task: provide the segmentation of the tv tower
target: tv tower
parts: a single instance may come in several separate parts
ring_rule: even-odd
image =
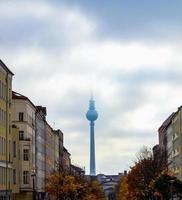
[[[91,98],[89,102],[89,109],[86,115],[86,117],[90,122],[90,176],[94,176],[96,175],[95,158],[95,145],[94,128],[94,121],[98,118],[98,114],[96,110],[95,109],[95,102],[93,98],[93,95],[91,95]]]

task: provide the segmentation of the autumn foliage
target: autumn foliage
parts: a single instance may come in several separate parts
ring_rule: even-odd
[[[170,195],[169,190],[170,192],[171,185],[170,180],[175,180],[175,184],[172,186],[174,187],[176,183],[176,188],[179,188],[181,183],[177,183],[177,179],[175,177],[168,173],[167,168],[162,161],[162,157],[160,157],[159,153],[157,157],[153,156],[152,152],[146,148],[144,148],[140,153],[135,164],[130,170],[127,176],[124,177],[120,180],[119,185],[117,191],[117,199],[120,200],[128,200],[126,199],[135,200],[143,200],[154,199],[155,195],[159,197],[159,199],[168,199]],[[180,194],[179,189],[176,189],[175,192]],[[165,196],[167,192],[168,196]]]
[[[53,172],[49,177],[47,180],[46,189],[46,190],[50,196],[51,196],[57,200],[105,200],[105,196],[102,188],[100,184],[96,181],[90,181],[92,182],[87,181],[82,177],[73,176],[68,174],[69,173],[61,172]]]
[[[179,180],[174,176],[170,173],[168,172],[164,172],[160,174],[155,180],[151,182],[151,185],[154,190],[155,191],[163,197],[163,199],[168,200],[170,199],[173,194],[178,197],[182,199],[182,182]]]

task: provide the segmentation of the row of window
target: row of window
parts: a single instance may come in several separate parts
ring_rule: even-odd
[[[6,125],[6,112],[2,109],[0,107],[0,125],[5,127]]]
[[[0,136],[0,155],[5,155],[6,147],[6,142],[5,138]]]
[[[19,117],[19,121],[23,121],[21,122],[26,121],[27,121],[30,125],[34,127],[35,125],[35,121],[33,117],[27,114],[26,119],[25,118],[25,117],[23,112],[19,112],[19,116],[17,117]]]
[[[30,140],[30,138],[28,138],[26,134],[25,135],[24,131],[20,130],[19,133],[19,138],[20,142],[22,140]],[[28,133],[28,135],[29,135],[29,134]]]
[[[29,149],[23,149],[23,160],[25,161],[29,161],[29,156],[30,152],[29,154]],[[17,155],[17,146],[16,148],[17,144],[16,146],[16,141],[13,141],[13,157],[16,157]]]
[[[6,183],[6,168],[2,167],[0,167],[0,185],[5,185]],[[23,184],[29,184],[30,177],[29,172],[30,171],[23,171]],[[13,169],[12,174],[12,183],[15,184],[17,183],[17,174],[16,169]]]
[[[0,79],[0,98],[4,100],[6,100],[6,86]]]
[[[2,167],[0,167],[0,185],[4,185],[6,181],[6,168]]]
[[[6,139],[5,138],[0,136],[0,154],[1,156],[6,155]],[[12,151],[11,148],[11,142],[9,139],[9,162],[10,160],[10,152]]]
[[[0,194],[0,200],[11,200],[10,194],[7,198],[4,194]]]
[[[30,178],[29,171],[23,171],[23,184],[29,184]],[[16,176],[16,169],[13,169],[13,174],[12,178],[13,184],[16,184],[17,177]]]
[[[4,138],[0,136],[0,155],[2,155],[2,156],[6,154],[6,142],[5,138]],[[23,152],[23,160],[25,161],[29,161],[29,149],[24,149]],[[13,157],[16,157],[17,155],[17,148],[16,141],[13,141],[12,145]]]

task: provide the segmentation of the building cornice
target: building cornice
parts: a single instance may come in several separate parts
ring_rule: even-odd
[[[12,71],[7,67],[1,59],[0,60],[0,66],[2,66],[5,71],[9,73],[13,76],[14,75]]]

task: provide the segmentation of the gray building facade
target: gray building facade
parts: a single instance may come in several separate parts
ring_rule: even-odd
[[[36,106],[36,112],[35,121],[36,125],[35,140],[36,151],[35,158],[35,167],[36,175],[35,179],[37,199],[43,199],[45,194],[45,154],[45,128],[46,112],[46,108],[41,106]]]
[[[166,120],[160,128],[159,135],[159,143],[160,147],[162,147],[161,143],[162,144],[163,138],[166,138],[166,146],[167,158],[167,162],[169,170],[173,172],[178,179],[182,180],[182,106],[178,108],[178,110],[174,113],[172,113],[170,117]],[[161,128],[162,126],[163,130],[161,132]],[[165,134],[162,133],[165,131]]]

